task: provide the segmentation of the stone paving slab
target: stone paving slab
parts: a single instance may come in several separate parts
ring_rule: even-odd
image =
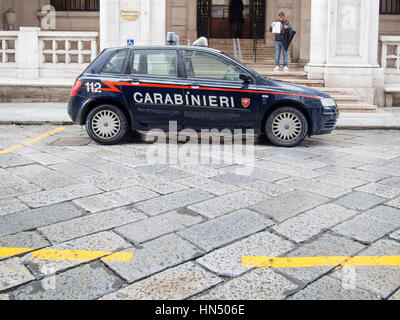
[[[116,178],[107,174],[102,173],[98,172],[100,173],[87,176],[77,177],[77,180],[83,183],[89,184],[97,188],[107,192],[130,187],[135,185],[133,179],[129,178]]]
[[[386,166],[372,165],[366,165],[364,166],[358,167],[359,170],[363,170],[367,173],[373,172],[371,173],[376,173],[388,176],[395,176],[399,177],[400,175],[400,171],[396,170],[392,170],[394,169]]]
[[[87,211],[92,213],[107,210],[132,204],[145,200],[158,197],[159,194],[150,190],[136,186],[117,190],[96,195],[78,199],[73,201],[74,203]]]
[[[324,230],[332,227],[343,221],[347,220],[357,215],[357,212],[334,204],[325,204],[317,207],[302,214],[300,214],[281,223],[273,227],[273,230],[298,243],[306,241]]]
[[[350,190],[357,187],[367,184],[368,182],[366,181],[350,177],[345,177],[337,175],[329,174],[327,174],[313,179],[313,181],[317,181],[328,185],[331,185],[343,188],[343,189]],[[335,159],[335,164],[338,165],[337,159]]]
[[[198,293],[206,290],[222,282],[223,280],[209,272],[192,262],[187,263],[171,268],[140,281],[111,294],[105,296],[100,300],[180,300],[187,299]]]
[[[123,225],[135,222],[147,218],[147,216],[143,213],[138,212],[131,207],[124,207],[89,215],[55,224],[37,229],[53,244],[61,243],[72,239],[77,238],[98,232],[111,229]]]
[[[83,212],[69,202],[66,203],[53,205],[36,209],[31,209],[22,211],[4,216],[0,216],[0,236],[14,234],[23,231],[35,229],[40,227],[82,216]]]
[[[294,248],[293,244],[267,231],[264,231],[248,237],[223,248],[214,251],[198,259],[197,262],[207,269],[220,276],[232,277],[236,277],[252,269],[249,267],[242,266],[242,256],[279,256]]]
[[[9,168],[17,166],[23,166],[28,165],[34,163],[34,161],[28,158],[27,157],[12,153],[8,153],[10,154],[3,154],[0,158],[0,167],[3,168]]]
[[[8,171],[23,178],[44,189],[60,188],[79,183],[79,181],[50,169],[43,165],[34,164],[10,169]]]
[[[329,199],[325,197],[315,194],[303,191],[296,190],[292,192],[286,193],[272,199],[264,201],[251,208],[262,213],[272,218],[276,221],[283,221],[300,213],[329,201]]]
[[[357,288],[360,288],[372,292],[381,298],[386,298],[399,288],[400,280],[400,266],[365,266],[361,267],[352,267],[354,271],[354,282]],[[366,256],[400,256],[400,243],[391,240],[383,239],[374,243],[369,247],[362,251],[359,255]],[[343,278],[343,269],[338,269],[330,275],[333,277],[339,279]]]
[[[395,187],[400,185],[400,177],[391,177],[384,179],[378,182],[381,184],[389,185],[390,186]]]
[[[262,180],[253,180],[248,182],[247,182],[240,185],[240,187],[244,188],[245,189],[263,193],[271,197],[275,197],[288,192],[295,190],[294,186],[287,185],[283,185]]]
[[[38,152],[36,153],[27,154],[26,157],[34,161],[43,165],[49,165],[66,162],[68,160],[60,158],[50,154],[42,152]]]
[[[347,287],[343,287],[343,282],[330,276],[326,276],[314,282],[305,288],[289,298],[289,300],[379,300],[378,296],[368,291],[356,288],[352,289],[348,289]]]
[[[28,194],[34,194],[41,191],[41,188],[33,184],[29,183],[23,183],[19,184],[14,184],[6,186],[0,187],[0,200],[15,197],[22,195],[23,195],[29,199],[30,195]]]
[[[400,195],[400,187],[393,187],[389,185],[384,185],[377,183],[370,183],[370,184],[359,187],[354,190],[356,190],[360,191],[374,194],[378,196],[387,198],[391,199]]]
[[[352,189],[347,189],[332,185],[312,180],[301,179],[295,178],[290,178],[283,180],[277,182],[277,183],[284,186],[288,188],[293,187],[297,189],[321,195],[328,198],[337,198],[342,196],[348,193]]]
[[[351,168],[344,168],[333,164],[333,165],[321,168],[316,170],[322,174],[329,174],[336,175],[344,177],[352,177],[360,180],[364,180],[370,182],[376,182],[383,179],[388,178],[390,175],[377,172],[373,171],[374,172],[369,172]]]
[[[21,262],[18,258],[12,258],[6,260],[0,261],[0,291],[12,288],[13,287],[30,281],[35,279],[33,275],[29,271]]]
[[[83,177],[91,175],[99,175],[100,173],[99,171],[94,169],[91,167],[76,163],[71,162],[67,163],[63,163],[49,166],[49,169],[51,169],[60,173],[64,174],[64,176],[67,176],[75,178]]]
[[[205,294],[195,298],[195,299],[206,300],[275,300],[284,299],[286,295],[297,288],[298,286],[285,278],[269,269],[257,269],[251,271],[240,277],[229,281],[210,290]]]
[[[258,213],[247,209],[243,209],[212,220],[187,228],[177,233],[182,237],[207,252],[254,233],[263,230],[269,226],[273,225],[273,221]]]
[[[378,206],[340,224],[332,229],[334,231],[345,236],[365,242],[372,242],[396,230],[400,225],[400,210],[385,206]]]
[[[29,208],[19,200],[17,199],[12,198],[10,199],[6,199],[0,200],[0,216],[9,214],[24,210]]]
[[[136,205],[137,208],[152,216],[160,214],[164,212],[175,210],[183,207],[188,206],[194,203],[209,199],[213,197],[213,195],[207,192],[201,190],[193,189],[190,189],[181,191],[158,197],[158,198],[145,201],[141,202]]]
[[[129,179],[133,184],[138,185],[156,192],[163,195],[187,189],[191,186],[186,185],[183,183],[176,180],[175,181],[171,181],[167,179],[160,177],[148,174],[137,172],[135,176]],[[203,190],[208,191],[204,189],[204,187]],[[192,186],[195,187],[197,186]],[[203,188],[198,188],[201,189]]]
[[[84,265],[64,272],[55,276],[50,276],[39,281],[35,281],[29,284],[16,289],[12,293],[16,300],[89,300],[96,299],[121,287],[123,281],[108,270],[98,261],[93,263]]]
[[[360,211],[367,210],[386,201],[386,199],[375,195],[358,191],[354,191],[351,193],[335,201],[336,204],[346,207],[353,210],[358,210]]]
[[[202,254],[201,250],[193,245],[173,234],[170,234],[145,243],[141,246],[129,249],[123,251],[132,253],[133,257],[129,262],[122,263],[118,262],[103,261],[107,266],[113,270],[120,276],[128,282],[131,283],[174,266],[193,259]]]
[[[286,255],[288,257],[310,257],[333,256],[353,256],[365,248],[365,246],[357,242],[334,235],[327,233],[325,233],[315,239],[311,240],[311,242],[306,243],[297,248]],[[280,272],[292,277],[306,284],[315,280],[334,268],[333,266],[316,266],[318,267],[298,268],[286,268],[276,269]]]
[[[171,212],[163,214],[133,223],[115,229],[116,232],[135,244],[142,243],[172,232],[175,232],[203,221],[202,216],[197,216],[185,214],[180,214],[176,212]]]
[[[386,203],[387,205],[395,207],[400,209],[400,197],[398,197]]]
[[[33,208],[37,208],[47,206],[58,203],[69,201],[78,198],[92,195],[97,194],[102,192],[102,191],[92,186],[85,184],[80,184],[76,185],[59,188],[56,188],[27,195],[20,196],[19,199],[26,203]]]
[[[101,232],[69,241],[49,247],[47,249],[68,250],[98,251],[115,252],[131,247],[131,244],[113,232],[108,231],[104,232]],[[31,254],[27,254],[23,259],[27,267],[37,276],[49,275],[84,263],[85,261],[52,260],[39,260],[31,258]]]
[[[239,187],[232,185],[224,183],[218,182],[214,180],[198,176],[192,176],[194,177],[189,177],[181,179],[174,180],[174,182],[193,188],[196,188],[217,195],[221,195],[241,190]]]
[[[282,174],[306,179],[310,179],[315,178],[321,175],[317,170],[313,170],[305,168],[297,167],[279,163],[266,161],[267,160],[261,160],[259,161],[255,161],[254,166],[266,170],[276,172]]]
[[[0,247],[23,248],[32,249],[36,249],[46,247],[50,245],[49,241],[46,240],[42,235],[35,231],[28,231],[26,232],[22,232],[12,235],[8,235],[0,237]]]
[[[269,198],[267,195],[256,192],[244,191],[239,191],[225,195],[224,195],[189,206],[188,209],[208,217],[209,218],[215,218],[223,215],[227,213],[254,205],[264,200]]]

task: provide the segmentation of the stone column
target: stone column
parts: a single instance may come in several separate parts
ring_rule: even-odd
[[[100,43],[101,49],[118,46],[125,46],[128,39],[133,39],[136,45],[160,45],[165,43],[166,32],[165,31],[165,19],[166,15],[165,4],[165,0],[102,0],[100,3]],[[126,20],[121,17],[121,9],[137,9],[140,14],[136,20]]]
[[[379,0],[311,0],[311,28],[310,51],[310,62],[306,67],[309,79],[324,79],[326,87],[338,87],[372,89],[377,86],[380,70],[377,60],[378,48],[379,4]]]

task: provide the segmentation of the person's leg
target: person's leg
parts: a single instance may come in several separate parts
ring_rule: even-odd
[[[240,21],[238,24],[238,37],[241,38],[242,38],[242,35],[243,25]]]
[[[288,55],[286,50],[283,45],[282,43],[282,49],[284,61],[284,67],[288,67]]]
[[[279,69],[280,64],[280,60],[281,42],[279,41],[275,41],[276,52],[275,57],[275,63],[276,67],[278,67]]]

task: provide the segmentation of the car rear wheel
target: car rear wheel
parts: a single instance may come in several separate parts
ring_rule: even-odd
[[[280,107],[272,112],[268,118],[266,122],[266,135],[270,142],[278,146],[285,147],[293,147],[298,145],[302,143],[307,136],[308,128],[308,124],[307,120],[302,112],[295,108],[291,107]]]
[[[127,135],[128,131],[128,123],[125,115],[120,109],[115,106],[111,105],[101,105],[94,108],[89,114],[86,120],[86,128],[89,136],[95,141],[100,144],[108,145],[115,144],[119,142]]]

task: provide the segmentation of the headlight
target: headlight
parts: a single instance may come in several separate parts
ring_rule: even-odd
[[[336,103],[334,99],[330,98],[322,98],[321,101],[322,106],[325,107],[332,107],[336,106]]]

